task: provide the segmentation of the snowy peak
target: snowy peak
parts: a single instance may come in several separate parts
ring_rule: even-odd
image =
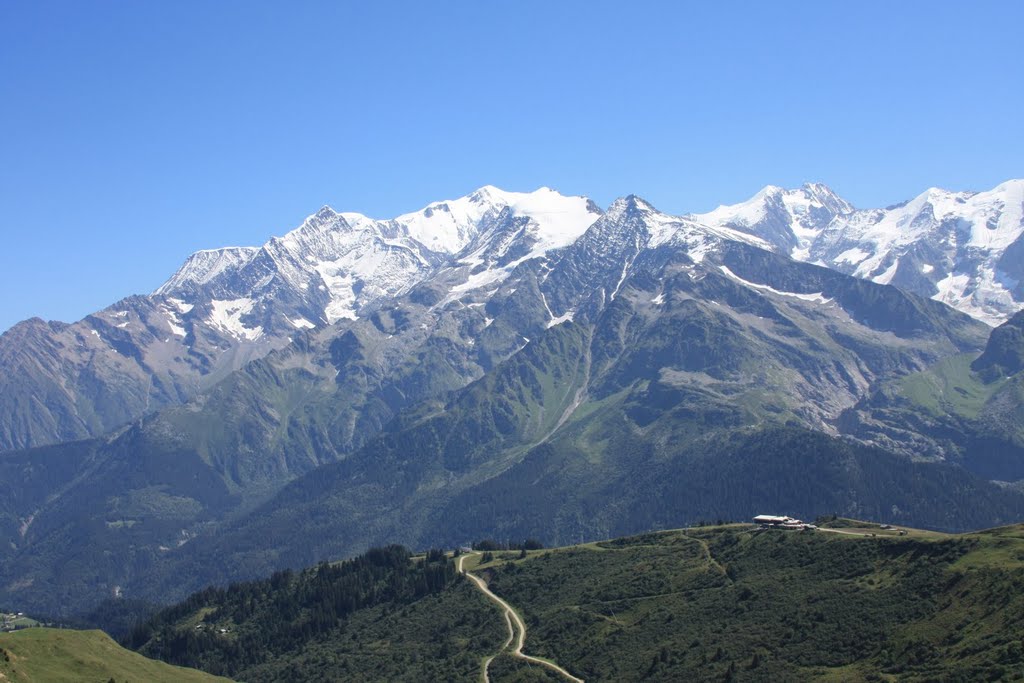
[[[854,207],[822,183],[807,183],[799,188],[787,189],[771,185],[764,187],[749,200],[733,205],[722,205],[710,212],[689,216],[695,221],[713,226],[727,227],[763,237],[771,242],[780,251],[789,252],[806,250],[810,242],[834,217],[852,212]]]
[[[654,213],[659,213],[655,207],[645,200],[633,194],[623,197],[617,198],[609,207],[605,214],[605,222],[618,223],[628,219],[635,218]]]
[[[478,227],[485,216],[495,216],[502,206],[491,201],[488,193],[481,189],[474,193],[458,199],[435,202],[419,211],[402,215],[394,219],[395,223],[402,227],[405,233],[434,252],[450,254],[458,253],[476,236]]]
[[[463,250],[506,209],[513,215],[528,218],[534,225],[534,237],[545,248],[555,248],[569,244],[581,235],[599,216],[601,211],[586,197],[564,195],[545,187],[529,193],[508,192],[492,186],[485,186],[462,198],[432,203],[420,211],[400,216],[393,221],[404,227],[406,234],[434,251],[455,255]]]
[[[768,185],[748,201],[691,217],[713,226],[731,228],[764,238],[777,251],[883,284],[893,284],[946,303],[990,324],[998,324],[1024,305],[1024,222],[1022,216],[1024,181],[1012,179],[986,192],[955,192],[934,187],[905,202],[885,209],[858,210],[822,184],[812,183],[788,190]]]
[[[513,215],[526,217],[530,220],[532,237],[536,240],[536,250],[544,250],[558,248],[569,245],[582,235],[600,216],[601,212],[593,202],[583,196],[564,196],[548,188],[542,188],[532,193],[502,193],[502,199]]]
[[[931,188],[908,204],[904,213],[913,221],[917,215],[928,210],[936,221],[963,220],[971,225],[968,246],[989,249],[1005,249],[1021,236],[1022,228],[1022,206],[1024,202],[1024,180],[1012,180],[1003,183],[989,191],[981,192],[952,192],[937,188]]]
[[[836,269],[885,284],[894,284],[942,301],[992,325],[999,324],[1024,305],[1024,250],[1022,208],[1024,201],[1024,182],[1015,179],[986,192],[954,192],[932,187],[908,202],[886,209],[857,212],[829,227],[812,254]]]
[[[421,210],[382,221],[357,213],[340,213],[325,205],[284,236],[272,238],[261,247],[195,253],[155,294],[177,297],[190,303],[211,302],[214,311],[243,311],[243,320],[261,321],[264,332],[278,327],[284,331],[360,317],[360,311],[390,297],[398,296],[445,265],[469,259],[475,267],[512,269],[517,263],[572,243],[600,216],[600,210],[585,197],[566,197],[546,187],[530,193],[509,192],[489,185],[459,199],[434,202]],[[238,337],[238,325],[225,325],[223,315],[209,323]]]
[[[823,183],[807,183],[792,190],[769,184],[744,202],[700,214],[669,216],[634,194],[616,200],[605,215],[586,197],[563,195],[545,186],[532,192],[512,192],[488,185],[460,198],[434,202],[421,209],[385,221],[324,206],[282,237],[273,238],[261,247],[229,248],[197,252],[155,294],[191,303],[222,302],[221,308],[241,311],[245,300],[254,302],[242,318],[272,337],[275,331],[320,325],[359,317],[385,299],[400,295],[440,270],[448,270],[452,287],[495,286],[521,263],[575,243],[585,234],[593,249],[634,250],[672,244],[685,248],[697,262],[724,240],[744,242],[884,284],[892,284],[941,300],[991,324],[998,324],[1024,304],[1024,180],[1010,180],[987,192],[953,192],[934,187],[899,205],[883,209],[858,210]]]
[[[226,247],[224,248],[198,251],[191,255],[176,273],[153,293],[157,296],[165,296],[173,293],[191,292],[194,288],[207,284],[223,274],[236,271],[251,260],[260,249],[253,247]]]
[[[808,182],[801,187],[799,192],[790,191],[786,194],[794,195],[801,193],[808,199],[817,203],[826,208],[830,208],[837,214],[849,213],[855,210],[855,207],[836,193],[829,187],[825,184],[813,182]]]
[[[338,215],[336,211],[331,207],[327,205],[323,205],[317,212],[306,219],[305,224],[312,224],[329,223],[335,220]]]
[[[716,249],[724,241],[739,242],[770,250],[772,246],[762,238],[737,229],[720,225],[711,225],[695,220],[693,216],[676,216],[661,212],[645,200],[633,194],[618,199],[610,206],[604,218],[593,227],[590,239],[614,251],[622,244],[636,244],[638,248],[653,249],[668,245],[684,248],[692,260],[699,263],[709,251]]]

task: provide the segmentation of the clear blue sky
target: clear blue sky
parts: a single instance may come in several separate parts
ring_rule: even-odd
[[[980,190],[1024,173],[1024,62],[1021,45],[1024,3],[1014,2],[526,2],[174,2],[8,0],[0,7],[0,330],[27,316],[73,320],[129,294],[152,291],[195,249],[234,244],[257,244],[292,227],[323,204],[385,218],[489,184],[519,191],[548,186],[607,204],[620,195],[637,193],[668,212],[700,211],[747,198],[765,184],[827,183],[860,207],[884,205],[908,198],[930,186]]]

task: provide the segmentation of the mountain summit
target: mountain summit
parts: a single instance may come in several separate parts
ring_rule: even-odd
[[[545,187],[531,193],[507,192],[489,185],[459,199],[434,202],[423,209],[387,220],[373,219],[358,213],[338,213],[329,207],[322,208],[282,238],[273,238],[260,248],[228,248],[214,253],[200,252],[189,258],[180,270],[154,292],[154,296],[177,297],[189,303],[199,300],[246,300],[247,314],[251,320],[273,318],[300,329],[357,317],[360,311],[388,298],[403,294],[433,271],[456,260],[470,261],[479,266],[485,253],[517,250],[524,257],[533,257],[574,242],[601,213],[594,204],[584,197],[567,197]]]
[[[691,216],[695,221],[734,228],[766,239],[781,253],[883,284],[891,284],[943,302],[995,327],[1024,306],[1024,180],[1010,180],[986,192],[954,192],[933,188],[904,203],[882,209],[857,210],[822,184],[808,184],[792,191],[769,186],[746,202]]]
[[[789,190],[776,186],[766,186],[748,201],[729,206],[723,205],[708,213],[690,215],[697,222],[715,226],[726,226],[764,238],[778,250],[795,258],[806,257],[814,240],[835,217],[854,212],[854,207],[835,193],[828,186],[818,183],[807,183],[799,188]]]

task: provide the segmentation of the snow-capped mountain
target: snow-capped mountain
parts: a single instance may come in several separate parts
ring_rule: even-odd
[[[497,279],[514,263],[572,243],[601,213],[586,197],[566,197],[546,187],[532,193],[507,192],[488,186],[460,199],[433,203],[420,211],[385,220],[376,220],[357,213],[339,213],[326,206],[282,238],[274,238],[259,248],[229,248],[195,254],[153,295],[176,298],[188,303],[209,302],[208,322],[242,337],[254,338],[268,329],[310,328],[359,317],[360,312],[383,300],[403,294],[440,267],[466,266],[474,276],[486,269],[485,279]]]
[[[765,238],[779,252],[883,284],[892,284],[943,302],[991,325],[999,325],[1024,305],[1024,180],[1010,180],[987,192],[954,192],[933,188],[904,203],[882,209],[857,210],[822,184],[811,184],[788,190],[769,185],[746,202],[691,216],[693,220],[716,226],[725,226]]]
[[[246,366],[180,406],[166,408],[106,437],[9,456],[0,477],[38,483],[0,519],[0,599],[64,609],[51,582],[80,554],[94,548],[114,555],[101,582],[142,598],[155,589],[190,590],[189,581],[222,582],[242,577],[217,572],[252,572],[254,563],[345,555],[353,543],[371,544],[428,529],[451,530],[449,514],[468,501],[500,500],[505,490],[521,501],[559,481],[553,495],[570,501],[589,490],[587,508],[600,511],[609,490],[625,489],[637,500],[664,499],[656,480],[687,481],[717,459],[716,439],[780,425],[837,434],[840,420],[878,381],[925,369],[941,359],[983,349],[986,326],[940,303],[773,253],[766,240],[745,232],[666,214],[634,195],[617,200],[599,217],[584,200],[550,198],[569,210],[540,212],[527,203],[449,202],[437,247],[420,253],[442,260],[435,269],[396,297],[360,299],[368,287],[338,290],[353,316],[306,332],[286,323],[295,343]],[[338,233],[324,236],[363,249],[376,239],[423,245],[408,219],[368,227],[369,240],[348,236],[357,220],[342,216]],[[263,326],[261,341],[272,337],[280,300],[266,301],[225,279],[217,301],[244,301],[271,317],[237,318],[245,330]],[[182,327],[208,328],[214,307],[197,292],[173,289]],[[330,292],[313,259],[311,267],[287,275],[310,290]],[[729,482],[713,495],[761,475],[744,454]],[[628,521],[632,505],[622,503],[599,526]],[[152,524],[152,499],[177,501],[158,522]],[[82,608],[104,591],[92,584],[75,598]],[[26,467],[36,461],[67,463],[57,472]],[[107,520],[138,520],[130,535]],[[434,206],[415,218],[428,221],[444,210]],[[596,513],[573,509],[571,520],[587,520]],[[477,212],[462,222],[452,204]],[[345,256],[325,249],[317,258],[332,261]],[[277,525],[300,509],[302,522]],[[246,525],[259,518],[262,527],[254,535]],[[266,282],[287,281],[282,268]],[[296,478],[318,483],[304,490]],[[409,536],[419,546],[435,540]],[[230,562],[206,560],[205,551]],[[305,225],[300,236],[319,234]]]
[[[633,261],[646,249],[682,247],[695,262],[722,242],[741,242],[940,300],[991,324],[999,323],[1024,305],[1024,181],[1014,180],[982,194],[931,190],[904,204],[884,209],[857,210],[822,184],[810,184],[791,190],[768,186],[747,202],[698,215],[666,216],[634,196],[621,199],[610,208],[611,219],[597,222],[602,213],[588,198],[564,196],[547,188],[528,193],[509,192],[488,186],[459,199],[438,202],[386,221],[324,207],[291,231],[258,247],[232,247],[196,252],[154,294],[127,298],[72,325],[31,320],[18,324],[0,338],[0,451],[99,434],[148,412],[189,399],[242,366],[327,327],[363,319],[418,288],[436,305],[464,300],[482,307],[520,265],[537,260],[546,280],[566,247],[576,246],[590,254],[586,267],[561,269],[555,278],[575,279],[577,288],[541,290],[549,323],[571,319],[581,302],[566,299],[566,291],[600,290],[609,301],[616,299]]]
[[[488,282],[496,287],[520,261],[572,243],[600,216],[600,210],[584,197],[567,197],[545,187],[532,193],[513,193],[486,186],[463,198],[433,203],[421,210],[384,221],[323,207],[293,230],[258,247],[232,247],[196,252],[153,295],[130,297],[71,325],[34,319],[16,325],[0,337],[0,451],[97,435],[147,412],[188,399],[246,363],[288,345],[301,333],[359,317],[433,276],[443,273],[446,286],[472,288]]]

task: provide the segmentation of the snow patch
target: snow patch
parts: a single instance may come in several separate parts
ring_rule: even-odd
[[[293,325],[293,326],[299,329],[311,329],[316,327],[315,324],[305,319],[305,318],[300,317],[294,320],[290,319],[287,321]]]
[[[767,285],[751,282],[744,279],[734,273],[727,267],[723,265],[719,267],[725,275],[745,286],[783,296],[795,298],[806,301],[822,304],[832,303],[832,299],[826,298],[822,292],[812,293],[804,293],[786,292],[775,289]]]
[[[254,328],[246,327],[241,321],[241,317],[251,312],[254,304],[252,299],[244,298],[232,300],[212,300],[210,304],[212,309],[209,319],[210,325],[237,338],[252,341],[257,340],[263,336],[263,328],[259,326]]]
[[[184,304],[182,301],[174,299],[168,299],[168,301],[173,307],[161,304],[160,309],[164,315],[168,326],[173,335],[182,337],[186,337],[186,332],[181,322],[178,312],[185,308],[184,312],[192,311],[193,306],[189,304]]]
[[[546,323],[546,328],[550,329],[555,326],[573,320],[574,315],[575,311],[571,310],[560,316],[553,318]]]
[[[810,258],[810,244],[802,248],[798,247],[794,247],[789,256],[795,260],[802,261],[808,261]]]
[[[937,293],[933,298],[944,303],[953,304],[964,298],[965,290],[970,281],[970,276],[966,274],[962,274],[950,273],[948,276],[936,283]]]
[[[899,266],[899,259],[896,259],[892,265],[882,273],[874,278],[873,279],[876,283],[883,284],[890,284]]]
[[[187,314],[194,308],[194,304],[189,304],[179,299],[173,298],[168,298],[167,300],[174,305],[181,314]]]
[[[541,292],[541,299],[549,318],[548,322],[546,324],[546,328],[550,329],[552,327],[568,321],[572,321],[575,311],[571,309],[562,315],[555,316],[550,308],[543,292]]]
[[[609,300],[613,302],[619,292],[622,285],[627,277],[628,271],[641,251],[641,248],[639,240],[639,235],[636,235],[634,241],[634,254],[624,262],[622,271],[619,279],[613,291],[610,296]]]
[[[337,262],[325,262],[316,264],[316,270],[320,275],[330,295],[331,299],[324,309],[324,314],[328,322],[332,324],[341,319],[357,320],[354,307],[356,296],[352,286],[355,280],[350,272],[346,272],[343,266]]]
[[[837,255],[833,260],[839,263],[849,263],[855,265],[860,263],[872,255],[871,254],[858,247],[854,247],[843,252]]]
[[[458,298],[454,295],[478,289],[497,282],[503,281],[509,275],[509,271],[504,268],[496,268],[482,271],[474,275],[472,275],[464,282],[451,288],[451,294],[448,299]]]

